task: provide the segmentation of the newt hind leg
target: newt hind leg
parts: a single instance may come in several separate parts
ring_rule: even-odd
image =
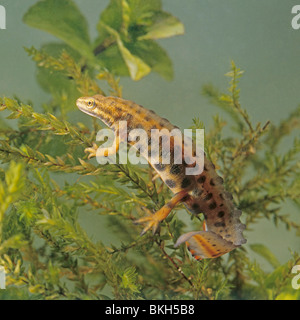
[[[173,198],[154,214],[147,216],[146,216],[135,221],[135,223],[139,224],[142,223],[146,223],[145,227],[141,233],[141,235],[145,234],[149,229],[152,229],[153,234],[156,232],[160,222],[162,222],[169,215],[171,211],[177,204],[181,202],[183,198],[187,195],[187,191],[182,191],[178,193],[177,193]]]

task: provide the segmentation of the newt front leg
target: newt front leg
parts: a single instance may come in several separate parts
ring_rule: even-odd
[[[93,147],[87,148],[83,151],[86,153],[89,153],[88,158],[89,159],[93,158],[94,157],[107,157],[116,154],[119,149],[120,141],[120,140],[119,136],[116,136],[111,147],[105,148],[98,147],[97,144],[93,143]]]
[[[148,230],[152,228],[153,235],[156,232],[160,222],[162,222],[169,215],[171,211],[177,204],[181,202],[184,197],[188,195],[186,191],[182,191],[178,193],[175,196],[159,210],[155,213],[155,214],[138,219],[138,220],[134,222],[138,224],[141,223],[147,223],[145,227],[141,233],[141,235],[145,234]]]
[[[85,149],[85,153],[89,153],[88,158],[89,159],[93,158],[94,157],[108,157],[114,155],[118,152],[120,145],[122,141],[126,142],[127,140],[127,131],[126,124],[124,123],[119,124],[119,125],[115,131],[115,137],[111,146],[106,148],[102,147],[98,147],[96,143],[93,143],[93,146]]]

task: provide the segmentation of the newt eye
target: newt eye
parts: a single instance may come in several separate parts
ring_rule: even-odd
[[[93,109],[95,106],[95,100],[94,99],[90,99],[87,103],[87,107],[90,109]]]

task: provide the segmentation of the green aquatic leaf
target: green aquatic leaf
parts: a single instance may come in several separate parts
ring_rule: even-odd
[[[173,66],[172,62],[167,53],[159,44],[152,40],[144,40],[136,42],[128,47],[131,53],[143,59],[152,69],[154,71],[161,75],[161,76],[167,80],[173,80]]]
[[[100,37],[99,39],[104,39],[106,32],[103,28],[103,24],[108,26],[119,32],[124,36],[127,37],[129,33],[134,33],[135,27],[140,31],[143,30],[143,26],[151,25],[153,16],[157,11],[161,10],[161,1],[159,0],[111,0],[107,8],[101,13],[100,20],[97,27]],[[142,31],[143,35],[145,33]]]
[[[151,72],[151,68],[139,57],[132,54],[129,50],[124,44],[119,33],[113,29],[106,25],[103,25],[106,29],[115,39],[118,46],[120,52],[127,66],[130,75],[133,80],[139,80]]]
[[[119,48],[124,60],[125,60],[127,66],[131,77],[134,80],[139,80],[151,72],[151,68],[140,58],[139,57],[134,55],[128,50],[120,39],[117,40],[118,46]]]
[[[103,32],[102,25],[103,24],[107,25],[109,26],[117,31],[119,31],[122,25],[123,16],[122,15],[122,4],[121,0],[111,0],[109,4],[106,9],[102,12],[100,16],[100,20],[97,26],[99,33]]]
[[[147,1],[145,0],[111,0],[109,5],[101,15],[100,20],[97,26],[99,36],[95,43],[97,57],[106,68],[119,75],[130,75],[133,80],[138,80],[149,74],[152,70],[158,73],[167,80],[173,79],[173,70],[172,63],[164,49],[157,44],[149,40],[169,37],[184,32],[184,28],[181,22],[170,14],[165,12],[161,11],[162,5],[160,0]],[[122,57],[122,60],[114,59],[111,54],[103,53],[108,50],[117,54]],[[124,71],[124,64],[127,68],[128,72]],[[123,59],[124,63],[120,63]]]
[[[67,43],[71,47],[77,51],[82,55],[92,59],[92,54],[88,32],[88,28],[86,20],[72,0],[44,0],[38,2],[30,8],[24,16],[23,21],[30,26],[47,32],[59,38]]]
[[[115,44],[100,53],[97,57],[99,64],[105,66],[105,68],[111,72],[112,74],[120,76],[130,76],[129,71],[120,51],[117,44]]]
[[[140,40],[153,39],[157,39],[170,37],[172,36],[184,34],[184,26],[179,19],[170,14],[166,12],[160,11],[155,14],[153,18],[153,22],[152,25],[147,28],[147,33],[143,35],[138,38]]]
[[[145,0],[127,0],[127,2],[130,8],[130,19],[131,23],[135,23],[141,25],[143,25],[151,23],[151,19],[154,13],[157,12],[161,10],[162,6],[161,0],[151,0],[153,1]]]

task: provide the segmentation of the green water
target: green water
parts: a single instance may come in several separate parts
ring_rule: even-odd
[[[192,118],[198,116],[207,127],[211,122],[211,117],[220,111],[201,96],[201,87],[207,83],[212,83],[224,91],[227,86],[227,79],[223,76],[230,69],[230,61],[234,60],[238,67],[246,71],[241,84],[241,106],[246,109],[254,123],[258,121],[264,123],[268,120],[277,123],[288,115],[300,102],[299,58],[300,54],[300,30],[293,30],[291,26],[291,9],[298,1],[286,0],[253,0],[249,1],[233,0],[163,0],[164,9],[179,17],[186,27],[186,35],[161,41],[161,45],[167,50],[174,64],[175,76],[173,82],[167,82],[154,73],[137,83],[123,78],[124,97],[150,108],[180,127],[185,128],[190,127]],[[22,48],[34,46],[38,48],[43,44],[57,39],[51,36],[22,24],[22,17],[29,7],[34,4],[36,0],[1,0],[0,4],[6,8],[7,18],[7,30],[0,30],[0,95],[11,96],[15,94],[23,100],[31,100],[37,106],[51,98],[40,89],[35,78],[35,66]],[[270,224],[260,223],[248,236],[248,243],[265,243],[283,263],[290,257],[288,248],[300,251],[299,239],[292,232],[288,232],[282,227],[276,228]],[[108,5],[108,0],[75,0],[88,20],[92,38],[96,38],[96,25],[100,12]],[[97,241],[102,222],[90,213],[86,217],[86,226]],[[283,211],[294,216],[299,222],[299,211],[288,202]],[[74,121],[85,121],[84,116],[74,106]]]

